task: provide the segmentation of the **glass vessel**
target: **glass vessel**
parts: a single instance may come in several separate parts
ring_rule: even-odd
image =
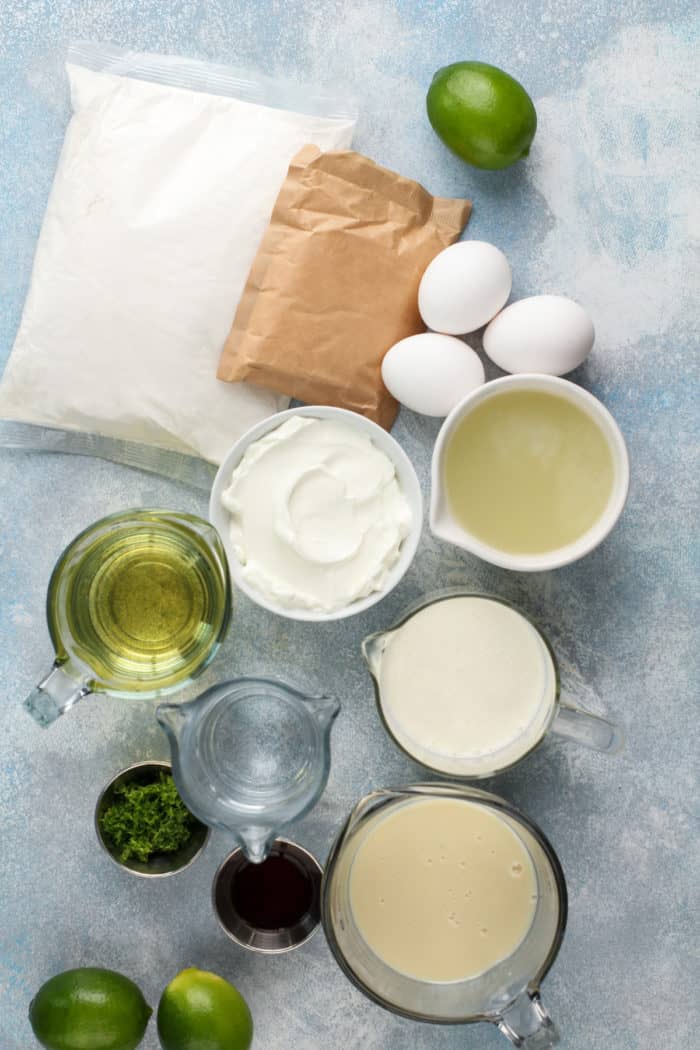
[[[493,1023],[516,1046],[531,1049],[553,1047],[558,1041],[558,1032],[540,999],[539,989],[558,952],[566,925],[567,895],[563,872],[553,849],[539,829],[505,800],[477,789],[446,783],[412,785],[375,791],[363,798],[352,812],[331,849],[323,877],[321,901],[322,924],[332,952],[348,978],[377,1004],[411,1019],[446,1024],[462,1024],[483,1021]],[[396,971],[375,954],[363,938],[354,919],[350,899],[350,879],[353,862],[368,833],[391,812],[425,798],[459,800],[491,809],[515,833],[531,858],[537,886],[537,899],[530,929],[512,954],[481,974],[463,981],[423,981]]]
[[[586,711],[569,699],[561,697],[559,668],[551,644],[536,624],[508,601],[493,595],[476,593],[467,588],[455,587],[433,592],[412,605],[397,623],[387,630],[374,633],[362,640],[361,651],[373,681],[376,703],[384,727],[396,745],[413,759],[432,771],[451,778],[478,779],[490,777],[512,767],[537,747],[548,733],[574,741],[593,750],[614,754],[622,748],[624,741],[622,730],[612,722]],[[406,736],[391,711],[381,686],[382,664],[390,642],[414,616],[433,604],[461,597],[480,599],[499,603],[516,613],[530,626],[539,647],[543,670],[543,688],[547,695],[543,695],[535,721],[524,729],[521,748],[515,740],[500,752],[475,756],[447,755]]]
[[[136,509],[104,517],[80,533],[60,555],[49,582],[46,607],[48,627],[56,655],[53,668],[25,700],[24,707],[43,726],[47,726],[89,693],[105,693],[120,698],[145,698],[166,695],[184,686],[200,674],[213,658],[228,629],[231,609],[231,587],[224,549],[215,528],[197,516],[157,509]]]
[[[156,714],[169,739],[172,756],[173,777],[181,797],[190,811],[207,825],[227,831],[237,840],[250,862],[263,862],[278,831],[310,810],[324,790],[330,767],[330,730],[340,707],[337,700],[324,696],[310,696],[277,678],[241,677],[214,686],[191,702],[161,704]]]

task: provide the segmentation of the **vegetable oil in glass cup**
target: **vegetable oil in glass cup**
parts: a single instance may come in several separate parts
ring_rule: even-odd
[[[25,701],[25,707],[40,724],[46,727],[81,698],[96,691],[122,698],[153,697],[171,693],[193,679],[208,665],[225,635],[230,619],[230,583],[224,551],[215,528],[196,516],[143,508],[103,518],[80,534],[65,550],[54,568],[47,594],[47,622],[56,653],[54,668]]]

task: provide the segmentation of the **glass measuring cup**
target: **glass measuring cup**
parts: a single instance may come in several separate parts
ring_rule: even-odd
[[[372,677],[378,710],[385,728],[393,740],[405,753],[432,771],[452,777],[478,779],[491,776],[513,766],[538,746],[549,732],[602,752],[615,753],[623,744],[623,732],[610,721],[588,712],[560,695],[560,677],[557,662],[550,643],[538,627],[511,603],[492,595],[475,593],[467,588],[455,587],[435,592],[411,606],[398,623],[388,630],[372,634],[362,641],[362,654]],[[443,712],[445,742],[420,738],[419,723],[408,725],[392,707],[384,671],[392,667],[386,663],[392,642],[396,644],[403,631],[410,631],[404,641],[411,649],[410,659],[417,658],[427,667],[431,658],[444,661],[453,656],[457,660],[464,661],[464,651],[440,653],[435,645],[431,654],[422,655],[413,635],[419,623],[418,615],[440,603],[447,603],[455,599],[466,599],[484,603],[484,609],[495,602],[520,633],[520,644],[525,640],[531,664],[538,667],[537,695],[528,699],[529,711],[512,739],[504,739],[491,750],[457,750],[457,722],[453,712]],[[478,653],[478,662],[482,670],[498,663],[507,663],[511,655],[508,644],[499,640],[498,648]],[[436,683],[424,699],[433,724],[439,722],[441,697]],[[474,721],[463,728],[466,735],[476,739]],[[469,639],[459,640],[460,650],[467,650]],[[466,697],[468,687],[465,680],[464,691]]]
[[[262,677],[240,677],[212,687],[191,702],[162,704],[157,708],[157,718],[167,734],[171,748],[173,776],[179,792],[188,809],[204,823],[231,833],[251,862],[263,862],[279,829],[306,814],[318,800],[327,782],[330,765],[330,730],[340,707],[337,700],[324,696],[309,696],[280,680]]]
[[[53,571],[47,591],[47,623],[56,654],[54,666],[24,702],[25,709],[44,727],[88,694],[100,691],[119,698],[147,698],[171,693],[196,677],[210,663],[228,629],[231,606],[230,580],[224,550],[215,528],[198,516],[155,509],[136,509],[104,517],[80,533],[61,554]]]
[[[539,829],[505,800],[477,789],[444,783],[412,785],[372,792],[358,803],[332,846],[323,877],[321,896],[322,923],[330,947],[341,968],[352,982],[379,1005],[411,1019],[446,1024],[461,1024],[485,1021],[493,1023],[516,1047],[548,1048],[559,1042],[557,1030],[540,1000],[539,987],[559,951],[566,923],[567,895],[563,872],[553,849]],[[366,942],[353,915],[350,890],[352,870],[361,846],[384,819],[402,808],[426,799],[448,799],[471,804],[496,816],[513,832],[528,854],[536,884],[536,901],[530,926],[522,941],[510,955],[478,975],[463,980],[429,981],[406,975],[388,965]]]

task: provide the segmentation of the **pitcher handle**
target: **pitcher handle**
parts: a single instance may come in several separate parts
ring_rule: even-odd
[[[552,732],[562,737],[573,740],[593,750],[609,753],[617,753],[624,745],[624,734],[620,727],[606,719],[587,711],[568,700],[561,700],[557,714],[551,727]]]
[[[23,706],[42,728],[46,728],[81,699],[92,692],[87,675],[77,680],[66,673],[63,665],[57,662],[47,676],[36,686],[25,700]]]
[[[557,1045],[560,1039],[558,1030],[549,1013],[542,1003],[538,991],[525,991],[504,1011],[497,1023],[498,1028],[510,1041],[515,1047],[527,1050],[546,1050]]]

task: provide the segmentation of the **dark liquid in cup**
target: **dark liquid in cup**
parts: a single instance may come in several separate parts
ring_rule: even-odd
[[[234,910],[248,925],[261,930],[275,930],[294,927],[312,907],[314,889],[311,879],[295,859],[283,854],[272,854],[260,864],[244,863],[235,874],[231,886],[231,897]]]

